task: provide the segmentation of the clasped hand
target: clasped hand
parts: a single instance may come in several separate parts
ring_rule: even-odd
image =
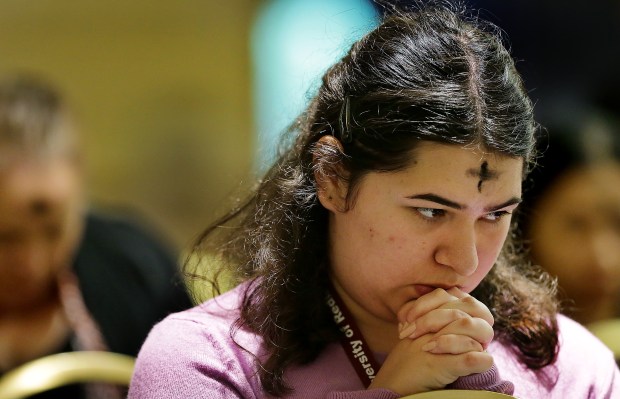
[[[401,395],[409,395],[443,388],[462,376],[484,372],[493,366],[493,358],[485,350],[493,338],[493,318],[488,308],[474,297],[456,288],[446,290],[438,288],[432,292],[405,304],[398,313],[400,340],[389,354],[369,388],[387,388]]]

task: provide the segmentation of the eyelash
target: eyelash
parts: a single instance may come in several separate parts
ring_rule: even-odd
[[[510,212],[502,210],[503,211],[497,211],[487,214],[487,216],[491,216],[491,215],[495,218],[493,219],[484,219],[490,222],[498,222],[503,218],[512,214],[512,212]]]
[[[437,220],[437,218],[444,216],[446,213],[446,211],[442,209],[418,207],[414,208],[417,212],[425,221],[429,222],[433,222]],[[482,219],[491,223],[497,223],[503,218],[512,214],[512,212],[503,210],[491,212],[487,214]],[[425,215],[424,212],[430,212],[430,215]]]
[[[418,208],[414,208],[421,217],[426,220],[430,222],[435,220],[439,216],[444,216],[446,212],[442,209],[430,208],[416,207]],[[423,214],[430,211],[431,215],[427,215]]]

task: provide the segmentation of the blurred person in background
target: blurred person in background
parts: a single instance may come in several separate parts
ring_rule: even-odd
[[[549,127],[547,139],[541,142],[541,156],[524,193],[521,227],[525,236],[528,240],[533,261],[557,277],[565,302],[566,312],[582,324],[587,324],[620,316],[620,134],[619,125],[611,116],[597,112],[586,118],[583,124],[571,129],[563,127]]]
[[[67,107],[56,90],[44,82],[29,76],[13,76],[0,82],[0,373],[4,373],[26,362],[53,353],[84,350],[105,350],[135,356],[152,325],[169,313],[189,307],[192,303],[180,278],[174,253],[148,231],[123,218],[102,215],[89,208],[84,190],[83,167],[74,125]],[[90,398],[95,397],[82,387],[72,386],[53,391],[36,397]]]

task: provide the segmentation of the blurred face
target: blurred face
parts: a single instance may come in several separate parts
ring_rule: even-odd
[[[543,266],[552,274],[558,276],[560,286],[570,298],[574,299],[578,310],[574,316],[583,321],[590,321],[588,315],[597,318],[613,316],[613,314],[595,314],[599,311],[604,312],[613,312],[613,308],[620,299],[620,163],[610,163],[572,171],[561,177],[540,202],[534,210],[529,236],[531,240],[532,254],[536,262]]]
[[[69,263],[79,239],[82,225],[80,180],[75,167],[63,159],[54,159],[47,161],[31,161],[19,159],[0,169],[0,306],[5,308],[27,306],[47,296],[54,285],[56,272]]]
[[[402,305],[439,287],[444,288],[458,287],[465,292],[471,292],[488,273],[498,256],[508,232],[512,214],[521,198],[522,160],[498,156],[460,147],[424,142],[415,152],[415,160],[407,169],[393,173],[370,173],[361,181],[351,209],[347,211],[333,211],[330,215],[330,255],[333,283],[347,305],[358,318],[393,323],[397,322],[397,313]]]

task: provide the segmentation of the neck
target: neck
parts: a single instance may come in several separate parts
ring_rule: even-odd
[[[355,323],[369,348],[376,353],[389,353],[398,341],[398,328],[396,322],[389,321],[376,316],[365,309],[348,295],[345,292],[337,283],[333,283],[335,291],[353,319],[349,322]]]
[[[397,326],[392,323],[381,323],[371,322],[369,323],[358,321],[358,326],[368,345],[374,353],[388,353],[391,351],[398,341],[398,331]]]
[[[58,289],[56,285],[54,285],[42,292],[27,299],[17,298],[19,300],[7,300],[0,304],[0,319],[8,319],[17,318],[22,319],[31,317],[38,314],[47,312],[51,309],[60,307],[60,299]]]

